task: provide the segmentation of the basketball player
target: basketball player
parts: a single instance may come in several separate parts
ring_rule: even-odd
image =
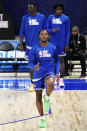
[[[64,70],[65,66],[64,65],[64,56],[65,56],[67,51],[68,51],[69,40],[70,32],[70,26],[69,17],[64,14],[63,13],[64,9],[64,5],[61,3],[56,3],[53,8],[53,9],[55,13],[56,14],[53,14],[48,17],[47,28],[47,29],[50,34],[50,42],[56,46],[58,51],[57,52],[58,55],[60,59],[60,75],[59,86],[64,86],[64,83],[62,77],[63,79]]]
[[[49,98],[52,91],[54,87],[54,67],[55,69],[55,77],[56,75],[58,81],[59,77],[59,60],[58,56],[56,52],[56,47],[47,41],[49,41],[49,34],[47,30],[41,30],[39,34],[40,42],[37,46],[37,43],[36,46],[32,47],[31,52],[30,50],[29,63],[29,67],[33,69],[33,79],[34,87],[36,94],[36,105],[39,113],[41,117],[41,121],[40,128],[45,128],[46,126],[46,121],[43,115],[43,109],[44,107],[45,112],[49,112],[50,103],[50,99]],[[42,91],[45,85],[46,82],[47,88],[47,95],[45,94],[43,98],[44,98],[44,105],[43,107],[42,99]]]
[[[20,50],[22,51],[24,50],[23,45],[23,40],[25,36],[26,49],[25,56],[26,59],[28,59],[28,58],[30,51],[31,47],[34,46],[39,43],[39,41],[38,34],[41,29],[46,29],[46,19],[44,15],[40,13],[38,13],[36,12],[37,8],[37,7],[36,3],[32,2],[28,4],[28,12],[27,14],[23,16],[20,29],[20,35],[19,33],[20,39]],[[33,74],[32,70],[30,70],[30,75],[32,81]]]

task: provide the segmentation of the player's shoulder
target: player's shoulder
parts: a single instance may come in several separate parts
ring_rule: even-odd
[[[36,45],[31,48],[31,49],[35,51],[38,47],[39,49],[39,44]]]
[[[63,14],[62,13],[62,17],[66,18],[64,19],[69,19],[69,17],[67,15]]]
[[[37,12],[37,16],[44,17],[45,17],[45,15],[41,13]]]
[[[48,18],[52,18],[55,17],[55,14],[52,14],[48,16]]]
[[[36,48],[36,46],[34,46],[31,48],[31,52],[35,52]]]
[[[49,46],[54,49],[56,49],[56,46],[49,42]]]

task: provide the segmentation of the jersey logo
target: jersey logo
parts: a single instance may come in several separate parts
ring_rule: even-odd
[[[58,18],[53,18],[52,23],[55,24],[62,24],[62,21]]]
[[[37,19],[29,19],[29,25],[39,25],[39,21],[38,23]]]
[[[48,50],[40,50],[39,53],[39,57],[51,57],[51,54],[48,53]]]

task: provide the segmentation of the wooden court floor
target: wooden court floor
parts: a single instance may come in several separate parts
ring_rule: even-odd
[[[49,115],[45,116],[45,117],[47,120],[47,127],[44,129],[42,129],[38,128],[40,122],[40,118],[39,117],[22,121],[17,122],[8,124],[1,125],[1,124],[11,122],[25,119],[34,117],[39,115],[36,108],[35,99],[35,92],[19,91],[4,90],[0,90],[0,131],[87,131],[87,91],[60,91],[53,91],[50,98],[51,108],[52,113]]]

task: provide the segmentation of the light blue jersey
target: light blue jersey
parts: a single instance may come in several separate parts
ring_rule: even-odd
[[[49,44],[45,47],[41,46],[40,44],[36,46],[32,47],[31,52],[30,50],[29,63],[29,68],[32,68],[34,70],[33,75],[33,79],[40,79],[44,77],[44,76],[48,74],[53,74],[54,76],[54,71],[55,69],[55,73],[58,74],[59,74],[59,59],[57,53],[56,47],[50,43],[47,43]],[[39,71],[36,71],[34,68],[37,63],[39,63]]]

